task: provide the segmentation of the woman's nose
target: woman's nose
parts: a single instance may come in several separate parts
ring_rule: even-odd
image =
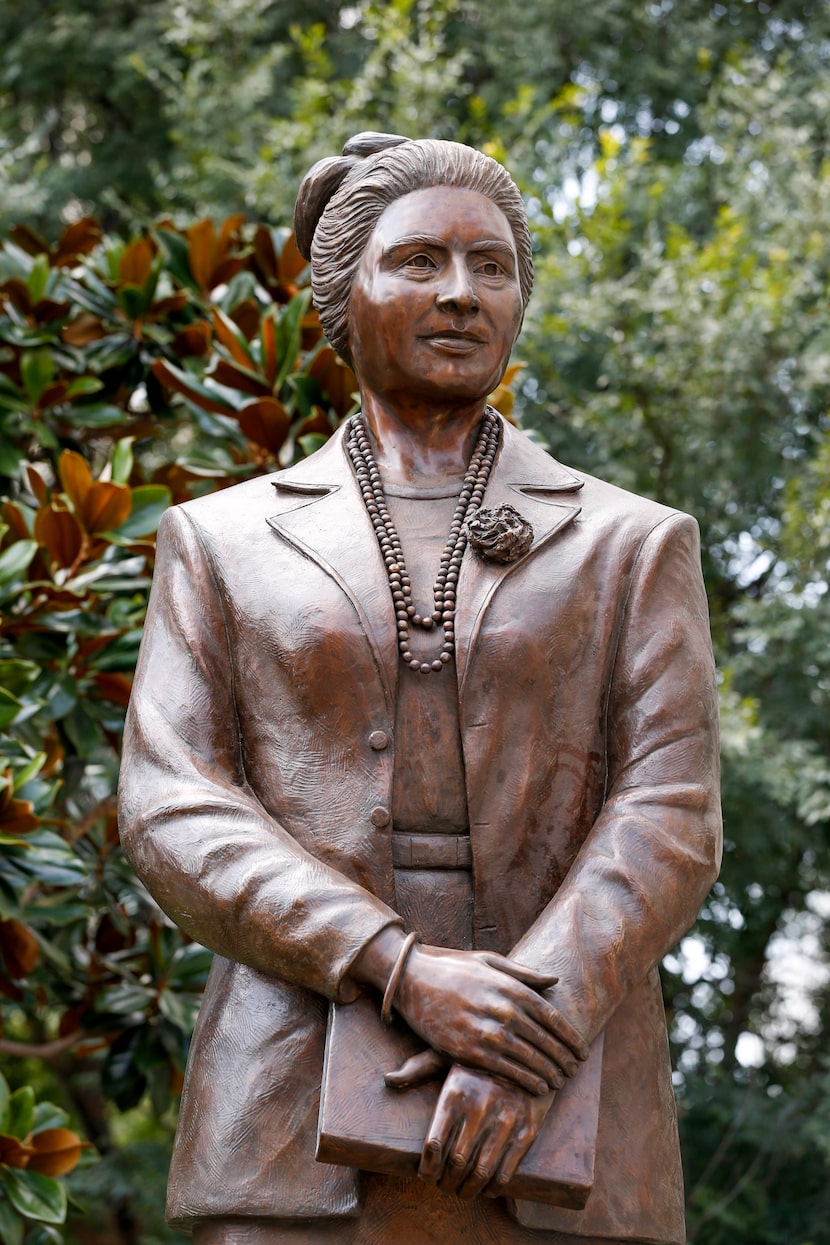
[[[451,313],[473,314],[478,311],[480,303],[472,284],[470,275],[465,264],[451,264],[447,271],[436,296],[436,302],[439,309]]]

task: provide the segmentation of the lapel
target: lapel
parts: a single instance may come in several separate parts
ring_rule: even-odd
[[[345,449],[342,427],[318,453],[272,478],[276,492],[275,511],[267,520],[272,529],[301,553],[315,562],[338,583],[353,605],[373,654],[390,710],[395,705],[399,665],[396,624],[383,561]],[[508,566],[484,562],[467,549],[458,585],[456,621],[456,664],[460,696],[463,691],[477,639],[487,607],[504,579],[523,566],[581,511],[572,498],[583,482],[504,421],[501,444],[482,504],[488,508],[511,503],[533,526],[534,540],[527,554]]]
[[[338,583],[353,605],[370,646],[391,714],[396,700],[398,672],[397,629],[384,563],[345,448],[343,427],[315,454],[274,477],[276,512],[267,519],[268,524],[293,547],[318,565]]]
[[[483,500],[483,507],[493,509],[503,504],[510,504],[532,524],[534,539],[528,552],[513,563],[502,565],[483,561],[468,548],[463,561],[458,585],[456,619],[456,662],[460,699],[464,692],[476,644],[487,608],[503,582],[526,564],[579,514],[581,507],[573,499],[583,482],[508,423],[503,421],[501,446]]]

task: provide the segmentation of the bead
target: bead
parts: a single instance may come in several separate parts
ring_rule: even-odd
[[[480,507],[498,447],[500,432],[499,420],[492,408],[486,407],[477,439],[461,488],[433,589],[434,608],[431,614],[419,615],[413,602],[411,581],[406,569],[402,545],[388,509],[381,476],[362,415],[353,416],[347,423],[346,448],[353,466],[363,502],[373,527],[384,562],[397,621],[398,645],[402,660],[413,670],[423,674],[436,673],[453,660],[454,644],[455,589],[467,540],[464,524],[471,510]],[[409,647],[409,624],[430,630],[439,623],[443,626],[443,643],[439,656],[426,663],[414,656]]]

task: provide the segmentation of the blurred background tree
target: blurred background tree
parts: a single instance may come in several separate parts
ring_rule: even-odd
[[[0,936],[4,1066],[16,1105],[0,1112],[0,1238],[153,1243],[170,1239],[158,1213],[183,1058],[206,958],[171,929],[126,871],[114,835],[111,804],[123,710],[146,600],[155,526],[163,506],[311,451],[351,406],[353,383],[319,338],[287,227],[301,172],[361,128],[471,141],[507,163],[527,196],[537,246],[537,288],[520,349],[513,415],[566,462],[698,515],[722,686],[726,863],[699,923],[664,967],[687,1176],[689,1238],[698,1245],[819,1245],[830,1240],[830,1068],[824,1046],[830,1003],[830,620],[826,603],[830,544],[830,327],[826,313],[830,268],[830,8],[821,0],[510,2],[451,0],[292,4],[283,0],[45,1],[0,10],[0,458],[5,500],[0,558],[0,747],[3,771]],[[45,1123],[92,1140],[103,1158],[71,1150],[72,1162],[28,1158]],[[86,1211],[60,1227],[65,1186]]]

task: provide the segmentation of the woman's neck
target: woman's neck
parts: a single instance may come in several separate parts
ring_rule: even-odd
[[[450,406],[436,411],[434,407],[405,409],[385,403],[374,394],[363,394],[362,410],[373,440],[375,457],[385,483],[430,488],[464,476],[471,457],[486,403],[482,400]]]

